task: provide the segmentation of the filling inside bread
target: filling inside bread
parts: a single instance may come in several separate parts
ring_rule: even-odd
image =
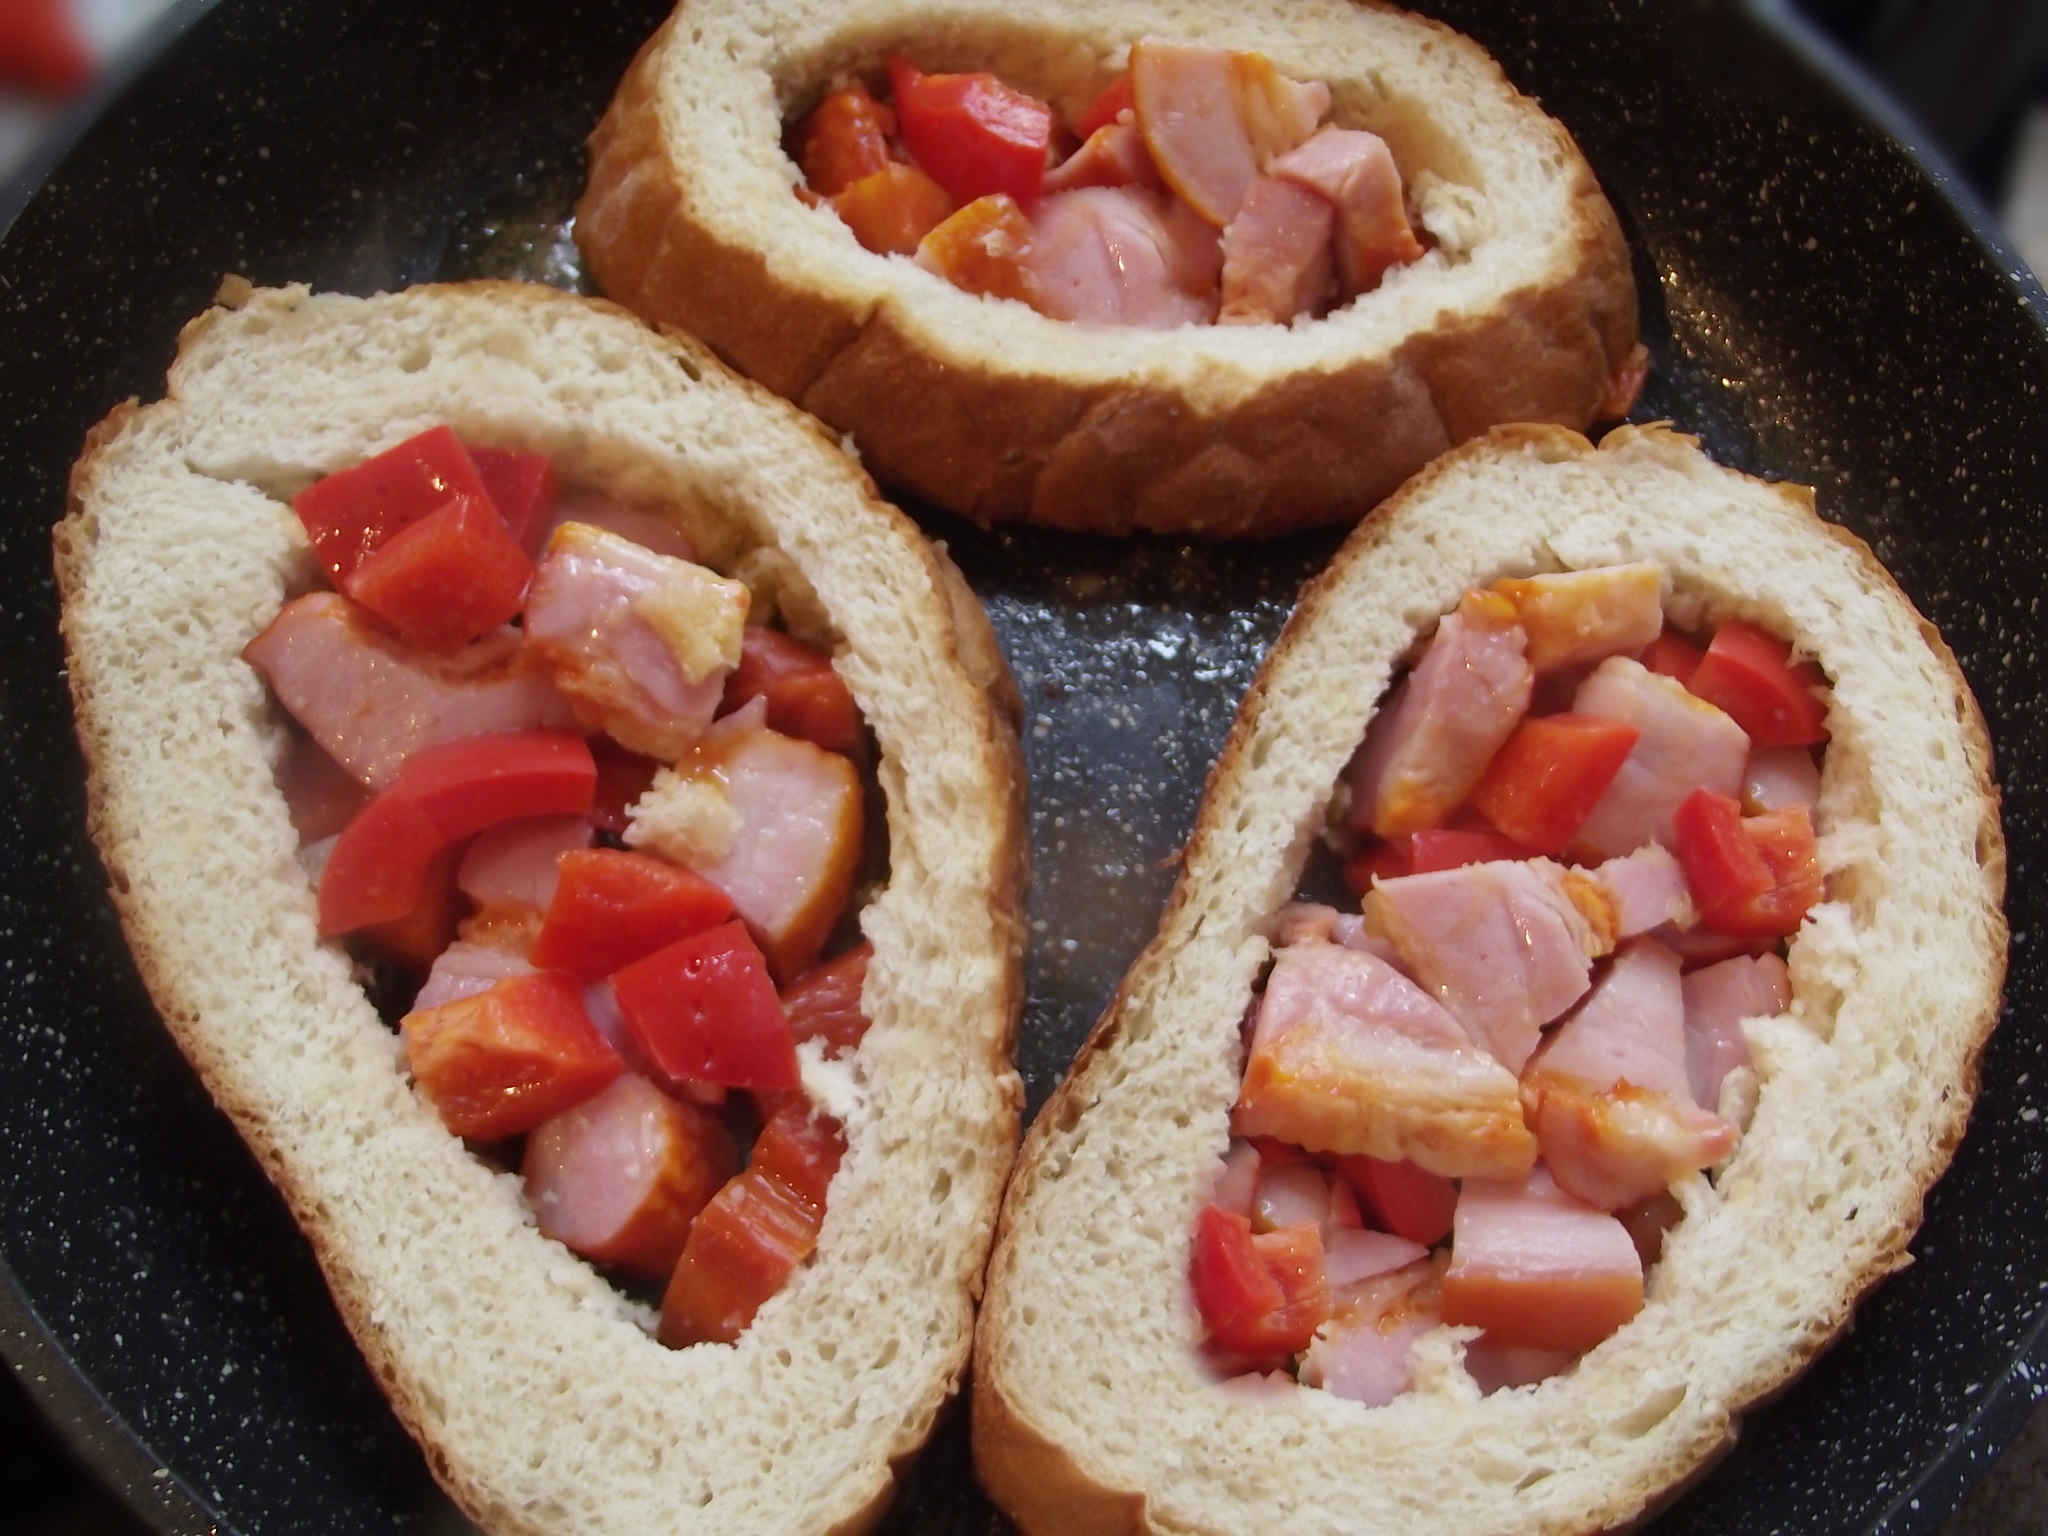
[[[1285,324],[1338,310],[1434,250],[1444,262],[1462,259],[1477,231],[1474,192],[1457,180],[1461,158],[1424,114],[1361,86],[1339,94],[1322,82],[1293,80],[1262,54],[1144,38],[1131,47],[1127,69],[1083,94],[1046,49],[998,61],[996,69],[927,73],[909,52],[889,52],[883,68],[833,69],[821,98],[788,123],[785,146],[802,173],[797,196],[831,209],[868,251],[903,256],[968,292],[1019,301],[1057,320],[1164,328],[1193,324]],[[1043,78],[1000,72],[1008,62]]]
[[[796,586],[770,550],[739,561],[753,581],[711,569],[665,510],[561,486],[544,455],[467,446],[444,426],[314,484],[293,501],[327,584],[294,597],[244,651],[296,729],[279,777],[319,899],[321,934],[344,941],[402,1039],[414,1085],[481,1157],[521,1174],[538,1227],[660,1306],[659,1336],[673,1346],[734,1339],[814,1248],[845,1138],[805,1085],[844,1071],[866,1028],[857,891],[885,879],[884,851],[867,845],[873,744]]]
[[[1661,567],[1641,564],[1498,580],[1446,614],[1380,706],[1334,800],[1322,868],[1274,921],[1274,959],[1248,1018],[1233,1140],[1193,1236],[1191,1280],[1210,1364],[1223,1376],[1276,1373],[1375,1406],[1409,1390],[1418,1340],[1439,1327],[1461,1329],[1463,1367],[1484,1392],[1560,1372],[1634,1316],[1687,1187],[1731,1157],[1757,1099],[1744,1021],[1779,1014],[1791,1001],[1784,945],[1824,894],[1814,826],[1829,697],[1821,671],[1772,634],[1734,617],[1709,627],[1693,605],[1673,600]],[[1341,880],[1352,910],[1315,898]]]

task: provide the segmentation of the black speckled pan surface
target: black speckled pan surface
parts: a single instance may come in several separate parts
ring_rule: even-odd
[[[160,1030],[127,958],[83,824],[81,773],[64,690],[46,538],[83,432],[118,399],[159,394],[179,324],[205,306],[222,272],[359,292],[479,272],[577,281],[561,223],[580,179],[582,140],[663,0],[470,6],[446,0],[189,0],[169,19],[158,63],[78,115],[71,150],[41,184],[0,194],[0,625],[8,663],[0,672],[0,859],[0,1350],[130,1502],[167,1532],[460,1530],[352,1348],[293,1223]],[[1818,484],[1824,510],[1868,537],[1958,652],[1993,726],[2011,838],[2012,983],[1968,1141],[1931,1202],[1913,1268],[1879,1289],[1848,1338],[1780,1401],[1752,1418],[1734,1455],[1656,1523],[1659,1533],[1934,1532],[2048,1382],[2048,1227],[2035,1208],[2048,1149],[2041,896],[2031,880],[2044,861],[2042,688],[2048,362],[2041,293],[1813,49],[1754,7],[1622,0],[1438,1],[1423,7],[1477,36],[1576,133],[1634,241],[1655,370],[1637,417],[1671,417],[1739,468]],[[1252,670],[1334,535],[1227,553],[975,530],[932,516],[992,609],[1027,701],[1035,861],[1034,942],[1021,1062],[1039,1103],[1155,921],[1207,767]],[[957,1420],[914,1471],[889,1528],[924,1533],[1003,1530],[973,1486]]]

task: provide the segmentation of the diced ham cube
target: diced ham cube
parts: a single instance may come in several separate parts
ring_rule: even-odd
[[[1323,1171],[1311,1161],[1260,1169],[1250,1213],[1254,1231],[1263,1232],[1299,1224],[1325,1225],[1330,1207],[1330,1183]]]
[[[1211,1203],[1230,1213],[1250,1217],[1261,1167],[1261,1158],[1258,1151],[1249,1141],[1233,1138],[1222,1162],[1211,1197]]]
[[[1262,175],[1254,180],[1240,209],[1224,231],[1220,323],[1286,323],[1298,315],[1314,312],[1328,295],[1332,276],[1330,235],[1336,212],[1327,200],[1298,184]]]
[[[1462,1185],[1453,1236],[1453,1258],[1443,1284],[1443,1322],[1483,1327],[1497,1344],[1577,1353],[1598,1345],[1641,1310],[1644,1274],[1636,1248],[1619,1220],[1561,1191],[1540,1164],[1520,1181],[1469,1179]]]
[[[716,1113],[672,1099],[644,1077],[624,1073],[599,1094],[541,1125],[528,1139],[521,1172],[540,1232],[588,1258],[652,1278],[667,1278],[681,1255],[694,1218],[740,1167],[733,1140]]]
[[[1787,1009],[1792,994],[1785,961],[1776,954],[1734,957],[1686,974],[1682,979],[1688,1085],[1697,1105],[1718,1112],[1723,1081],[1730,1070],[1751,1065],[1751,1052],[1740,1022],[1747,1018],[1773,1018]]]
[[[1033,236],[1023,260],[1035,279],[1038,308],[1050,317],[1076,323],[1166,328],[1210,322],[1215,316],[1215,285],[1222,258],[1217,233],[1162,193],[1141,186],[1084,187],[1045,196],[1032,215]]]
[[[1376,287],[1390,268],[1417,260],[1425,253],[1407,219],[1400,174],[1388,146],[1377,135],[1361,130],[1326,128],[1271,163],[1271,173],[1297,183],[1327,199],[1337,211],[1335,250],[1341,297],[1344,301]]]
[[[1318,1151],[1365,1154],[1391,1161],[1410,1160],[1447,1177],[1482,1171],[1508,1175],[1526,1170],[1535,1155],[1513,1076],[1473,1043],[1454,1018],[1393,967],[1368,953],[1312,943],[1279,951],[1262,1000],[1235,1120],[1239,1134],[1272,1136]]]
[[[656,554],[616,534],[583,523],[564,523],[552,535],[529,592],[525,619],[528,644],[549,664],[557,687],[572,698],[584,719],[633,750],[673,762],[695,745],[720,704],[725,676],[738,661],[749,598],[745,586],[697,565]]]
[[[1370,725],[1352,772],[1352,826],[1386,839],[1442,824],[1479,783],[1489,762],[1523,717],[1531,696],[1534,675],[1525,656],[1526,640],[1509,602],[1497,594],[1471,593],[1441,623],[1424,656]]]
[[[1220,230],[1235,216],[1259,167],[1256,152],[1237,108],[1238,85],[1229,51],[1144,37],[1131,48],[1129,69],[1135,120],[1166,183],[1205,220]]]
[[[564,523],[581,523],[611,533],[664,557],[695,563],[697,551],[689,538],[659,508],[623,502],[599,492],[572,492],[565,496],[553,512],[547,531],[549,536]]]
[[[1115,121],[1095,130],[1072,156],[1045,173],[1041,186],[1046,194],[1093,186],[1141,186],[1158,190],[1163,184],[1141,132],[1132,121]]]
[[[1810,806],[1818,801],[1820,790],[1820,773],[1811,749],[1805,746],[1754,747],[1745,768],[1742,795],[1743,808],[1747,814],[1766,814],[1804,804]]]
[[[1663,569],[1655,561],[1496,581],[1492,588],[1512,600],[1529,641],[1529,660],[1538,673],[1587,667],[1612,655],[1635,655],[1656,639],[1662,628]]]
[[[535,968],[519,951],[457,939],[435,958],[426,980],[412,1004],[412,1012],[426,1011],[443,1003],[483,993],[502,980],[535,973]]]
[[[1333,1290],[1340,1290],[1400,1269],[1427,1257],[1428,1251],[1422,1244],[1388,1233],[1359,1229],[1342,1229],[1325,1233],[1325,1279]]]
[[[321,592],[294,599],[242,653],[265,676],[280,703],[330,756],[370,789],[383,789],[395,779],[404,759],[422,748],[489,732],[562,728],[572,723],[572,713],[545,673],[524,655],[517,630],[500,629],[449,655],[431,655],[405,644],[361,608],[337,594]]]
[[[1276,917],[1273,943],[1276,949],[1302,943],[1325,942],[1372,953],[1391,963],[1398,963],[1391,945],[1367,932],[1363,916],[1357,913],[1345,913],[1325,904],[1294,902],[1283,905]]]
[[[1421,1262],[1351,1286],[1302,1359],[1300,1382],[1369,1407],[1384,1406],[1409,1389],[1413,1381],[1411,1353],[1415,1341],[1441,1321],[1441,1269],[1435,1263]]]
[[[1612,1211],[1656,1195],[1681,1176],[1719,1161],[1734,1147],[1736,1128],[1695,1104],[1689,1081],[1679,957],[1653,941],[1641,938],[1626,944],[1581,1008],[1561,1026],[1533,1060],[1523,1078],[1524,1101],[1547,1167],[1561,1187],[1595,1207]]]
[[[1251,51],[1232,52],[1229,63],[1233,98],[1239,120],[1252,146],[1255,162],[1262,171],[1276,159],[1297,148],[1311,137],[1332,103],[1329,87],[1321,81],[1298,82],[1281,72],[1266,55]]]
[[[1467,1372],[1484,1396],[1508,1388],[1536,1383],[1558,1373],[1576,1361],[1579,1351],[1542,1349],[1501,1344],[1484,1334],[1467,1344],[1463,1360]]]
[[[1543,1026],[1562,1015],[1588,989],[1591,959],[1606,949],[1608,940],[1592,926],[1570,891],[1585,878],[1546,860],[1480,863],[1427,874],[1380,880],[1364,901],[1368,928],[1393,943],[1407,970],[1510,1072],[1519,1073],[1536,1047]]]
[[[483,831],[470,845],[457,868],[456,882],[459,889],[482,907],[521,907],[544,912],[552,898],[559,878],[558,859],[563,852],[590,847],[595,832],[592,823],[584,816],[522,818]]]
[[[1691,928],[1699,921],[1679,860],[1666,848],[1654,842],[1621,857],[1607,859],[1590,872],[1591,879],[1608,902],[1613,915],[1615,936],[1618,940],[1635,937],[1668,924],[1681,928]]]
[[[1679,804],[1699,786],[1729,797],[1739,794],[1749,751],[1748,737],[1724,712],[1694,696],[1675,680],[1651,672],[1629,657],[1612,657],[1601,663],[1579,687],[1573,706],[1576,711],[1618,720],[1636,727],[1640,734],[1635,748],[1574,839],[1572,850],[1590,862],[1617,857],[1651,842],[1674,846],[1673,819]]]

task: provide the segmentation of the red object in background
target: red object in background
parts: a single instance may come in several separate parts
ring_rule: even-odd
[[[96,72],[95,61],[71,20],[66,0],[5,0],[0,5],[0,87],[13,87],[55,97],[69,96],[88,85]]]
[[[1802,804],[1758,817],[1743,817],[1738,801],[1700,788],[1681,803],[1674,820],[1676,852],[1705,926],[1718,932],[1745,939],[1792,935],[1824,892],[1809,809]]]
[[[1073,124],[1073,131],[1083,142],[1100,129],[1114,123],[1123,111],[1135,110],[1129,74],[1127,70],[1115,78]]]
[[[1289,1226],[1270,1233],[1252,1234],[1249,1219],[1210,1204],[1196,1218],[1190,1262],[1190,1279],[1211,1346],[1232,1353],[1259,1356],[1291,1353],[1306,1348],[1332,1309],[1324,1279],[1321,1236],[1313,1225]]]
[[[1686,637],[1666,629],[1639,656],[1640,664],[1651,672],[1674,678],[1683,685],[1689,685],[1704,656],[1704,649]]]

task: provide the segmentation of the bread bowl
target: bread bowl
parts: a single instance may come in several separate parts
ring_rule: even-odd
[[[862,1530],[880,1516],[897,1464],[920,1444],[965,1363],[973,1295],[1014,1133],[1018,1086],[1007,1061],[1019,998],[1020,789],[1012,687],[981,612],[955,573],[816,428],[687,343],[662,340],[613,307],[518,284],[460,284],[362,300],[229,282],[218,307],[187,327],[163,403],[120,406],[89,438],[54,544],[77,721],[89,766],[89,814],[133,952],[170,1031],[286,1198],[321,1262],[342,1316],[436,1474],[471,1518],[490,1531]],[[735,1344],[663,1350],[646,1311],[536,1229],[516,1187],[449,1136],[402,1075],[400,1049],[336,945],[317,940],[315,903],[273,775],[287,737],[241,647],[312,573],[305,535],[282,498],[429,423],[551,453],[567,479],[670,506],[709,561],[740,570],[830,643],[879,746],[891,872],[860,918],[875,953],[863,1000],[874,1026],[838,1106],[852,1144],[817,1253]]]
[[[1030,1130],[1000,1225],[978,1337],[974,1401],[976,1465],[995,1498],[1029,1531],[1305,1529],[1565,1535],[1628,1526],[1700,1473],[1731,1441],[1742,1413],[1782,1387],[1843,1329],[1867,1287],[1905,1264],[1924,1198],[1960,1140],[2005,969],[2004,843],[1983,723],[1950,654],[1861,543],[1815,516],[1811,494],[1714,468],[1688,439],[1663,427],[1621,429],[1597,448],[1559,429],[1511,426],[1439,461],[1366,522],[1308,590],[1248,697],[1214,771],[1161,932],[1132,968],[1076,1067]],[[1256,1400],[1219,1388],[1198,1362],[1187,1235],[1225,1147],[1242,1059],[1241,1022],[1272,946],[1274,913],[1294,889],[1339,777],[1410,644],[1469,587],[1508,574],[1657,558],[1691,613],[1752,618],[1818,659],[1833,689],[1819,820],[1827,900],[1791,943],[1792,1014],[1749,1032],[1763,1082],[1746,1138],[1713,1184],[1690,1188],[1639,1315],[1561,1376],[1482,1398],[1441,1331],[1412,1392],[1377,1410],[1290,1385]]]
[[[983,522],[1024,519],[1071,528],[1253,534],[1356,518],[1435,454],[1503,420],[1589,424],[1636,353],[1636,302],[1627,251],[1614,215],[1566,131],[1513,89],[1477,46],[1435,24],[1377,4],[1120,5],[1111,12],[1073,0],[1033,7],[1027,19],[990,4],[953,3],[906,12],[891,4],[778,3],[769,13],[725,0],[688,0],[642,49],[595,134],[575,232],[604,292],[656,321],[690,328],[732,363],[850,436],[879,477]],[[1300,326],[1077,330],[1013,303],[966,295],[910,262],[863,253],[830,211],[800,204],[781,135],[838,74],[878,71],[885,52],[906,49],[927,70],[989,68],[1073,117],[1115,76],[1134,41],[1150,34],[1265,52],[1288,75],[1331,85],[1336,123],[1379,131],[1423,204],[1436,252],[1329,319]]]

